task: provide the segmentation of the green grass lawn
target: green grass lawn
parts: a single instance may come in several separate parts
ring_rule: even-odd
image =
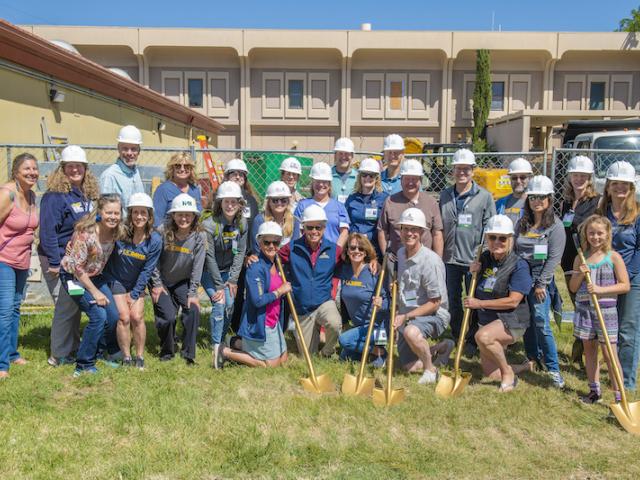
[[[284,369],[256,370],[231,365],[218,372],[210,367],[207,323],[203,317],[196,367],[188,367],[180,360],[160,364],[157,359],[157,337],[148,311],[149,348],[146,371],[100,366],[100,374],[72,379],[72,365],[53,369],[46,364],[51,315],[24,315],[20,338],[21,352],[31,363],[11,369],[11,378],[0,383],[0,479],[19,478],[191,479],[196,478],[428,478],[638,478],[640,467],[640,439],[623,431],[614,420],[607,420],[607,405],[581,405],[576,396],[587,388],[583,373],[567,363],[572,339],[569,324],[558,336],[563,372],[568,383],[565,392],[553,389],[544,374],[526,374],[513,394],[498,394],[496,384],[481,380],[477,362],[464,362],[464,370],[473,372],[473,379],[460,398],[444,401],[434,395],[434,386],[418,386],[416,376],[396,375],[394,387],[407,389],[404,403],[388,409],[374,407],[370,399],[345,397],[337,393],[320,397],[303,392],[297,380],[306,374],[305,362],[295,355]],[[328,374],[339,387],[344,374],[356,367],[329,360],[315,362],[318,372]],[[524,360],[521,350],[512,351],[513,360]],[[375,378],[382,381],[384,372],[378,371]],[[613,399],[608,390],[605,399]]]

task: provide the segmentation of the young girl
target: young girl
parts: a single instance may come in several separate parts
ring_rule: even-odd
[[[585,366],[590,391],[588,395],[581,398],[584,403],[595,403],[600,401],[602,396],[599,382],[598,343],[600,343],[608,368],[616,402],[620,401],[620,386],[616,384],[612,373],[612,359],[608,356],[601,328],[594,308],[590,303],[590,293],[596,293],[615,358],[613,360],[620,365],[616,348],[618,333],[617,295],[626,294],[630,289],[629,277],[623,260],[619,253],[612,250],[612,223],[605,217],[598,215],[590,215],[580,227],[580,242],[588,265],[582,264],[578,256],[574,261],[574,272],[569,281],[569,289],[576,294],[576,306],[574,322],[574,336],[584,342]],[[587,286],[585,280],[585,273],[590,270],[593,285]]]
[[[119,320],[117,326],[117,340],[123,355],[123,365],[128,366],[135,366],[139,369],[144,369],[144,349],[146,338],[146,329],[144,318],[145,289],[156,266],[162,250],[162,238],[158,232],[153,231],[154,219],[154,210],[151,197],[144,193],[134,193],[130,198],[125,222],[126,238],[116,242],[116,254],[112,255],[105,269],[119,314]],[[131,333],[132,329],[136,355],[135,362],[131,357]]]
[[[182,193],[176,196],[172,202],[167,221],[162,227],[162,231],[164,246],[152,278],[153,287],[151,294],[154,305],[155,322],[160,340],[160,361],[171,361],[175,354],[175,330],[178,307],[182,307],[183,337],[181,355],[188,365],[195,365],[197,331],[199,326],[200,306],[197,292],[200,285],[206,251],[206,237],[199,227],[197,218],[199,214],[196,200],[187,194]]]
[[[107,353],[115,353],[118,347],[110,348],[115,342],[115,329],[118,318],[118,314],[107,279],[102,272],[114,248],[115,242],[123,237],[123,227],[121,223],[121,202],[119,194],[107,194],[99,197],[96,208],[89,214],[76,223],[73,235],[66,248],[66,253],[61,262],[62,269],[60,273],[62,285],[81,310],[87,314],[89,321],[83,332],[78,352],[74,377],[86,373],[97,373],[95,365],[99,345],[107,328],[106,336],[109,343]]]
[[[224,339],[230,324],[234,306],[234,300],[238,293],[238,282],[241,272],[247,247],[248,225],[243,215],[243,209],[245,204],[240,186],[236,182],[228,181],[221,184],[218,189],[212,211],[212,215],[201,223],[206,233],[207,243],[206,266],[208,275],[205,275],[203,283],[212,303],[212,311],[210,316],[211,338],[213,353],[213,368],[220,368],[218,351]]]

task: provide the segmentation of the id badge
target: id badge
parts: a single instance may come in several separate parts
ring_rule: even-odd
[[[534,245],[534,249],[533,256],[534,260],[546,260],[548,255],[548,247],[545,243],[545,245]]]
[[[345,203],[349,195],[339,194],[337,198],[338,202],[342,203],[343,204]]]
[[[386,329],[382,328],[376,328],[374,331],[373,336],[374,344],[377,346],[383,346],[387,344],[387,339],[388,341]]]
[[[471,227],[472,223],[472,214],[460,214],[458,217],[458,226],[462,227],[467,228]]]
[[[575,215],[574,211],[570,211],[566,213],[565,214],[562,219],[563,224],[565,227],[569,227],[572,225]]]
[[[493,290],[495,286],[496,281],[496,277],[495,276],[491,276],[491,277],[486,278],[483,285],[483,291],[486,292],[493,292]]]
[[[74,213],[78,214],[83,213],[86,211],[84,205],[80,202],[76,202],[71,204],[71,207],[74,212]]]
[[[249,206],[245,206],[243,209],[243,213],[242,214],[244,218],[249,219],[251,216],[251,210]]]
[[[405,290],[404,295],[405,302],[405,306],[415,307],[418,306],[417,301],[417,291],[415,290]]]
[[[365,208],[365,219],[368,220],[376,220],[378,216],[378,212],[377,208]]]
[[[68,294],[71,296],[80,296],[84,294],[85,292],[85,288],[80,285],[72,280],[68,280],[67,282],[67,286]]]

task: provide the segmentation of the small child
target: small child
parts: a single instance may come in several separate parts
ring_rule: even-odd
[[[602,397],[599,380],[598,347],[599,341],[608,367],[609,374],[616,402],[620,401],[620,387],[613,376],[612,359],[608,356],[602,330],[594,308],[590,302],[592,292],[598,296],[598,300],[615,359],[613,360],[620,366],[616,348],[618,333],[617,295],[626,294],[631,288],[625,264],[620,254],[612,250],[612,227],[608,218],[598,215],[590,215],[580,227],[580,243],[586,259],[587,265],[581,263],[579,256],[574,260],[573,273],[569,282],[569,289],[576,294],[574,325],[574,336],[584,342],[585,366],[590,391],[588,395],[580,398],[585,403],[598,403]],[[590,270],[592,285],[586,286],[585,273]]]

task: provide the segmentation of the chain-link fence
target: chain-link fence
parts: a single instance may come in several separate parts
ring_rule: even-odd
[[[556,194],[555,208],[559,215],[563,196],[568,180],[568,165],[571,159],[578,155],[588,156],[594,163],[595,176],[594,181],[596,190],[600,193],[603,193],[607,168],[617,161],[625,161],[631,163],[640,173],[640,151],[636,150],[571,149],[558,148],[560,149],[554,149],[551,161],[550,172],[550,177],[553,182]]]

